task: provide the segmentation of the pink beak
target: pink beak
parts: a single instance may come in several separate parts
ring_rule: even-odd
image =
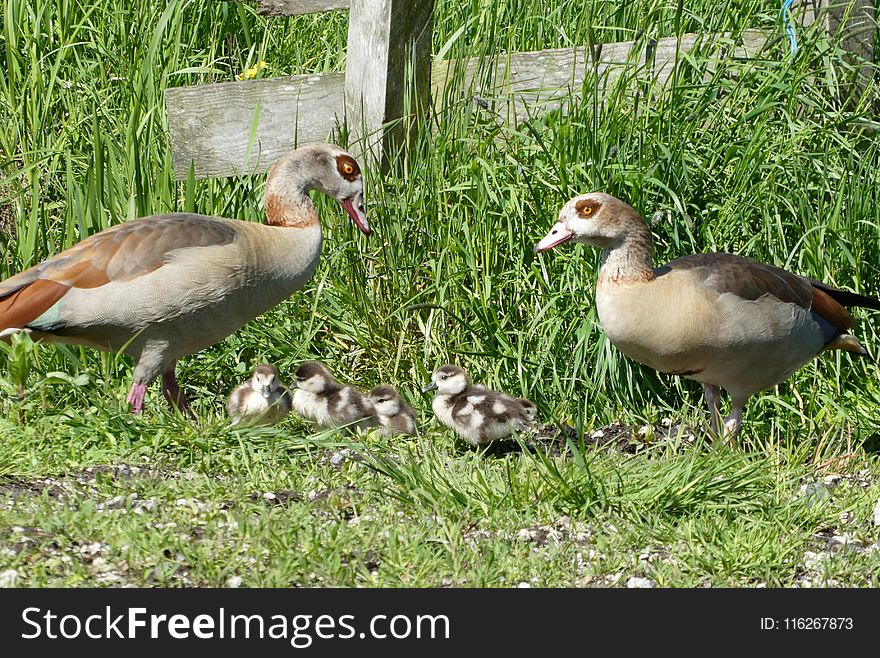
[[[369,235],[371,230],[363,208],[363,197],[362,193],[358,193],[353,197],[348,198],[341,201],[343,207],[360,231],[365,235]]]
[[[534,247],[535,253],[543,252],[572,239],[574,235],[571,231],[567,229],[564,223],[560,221],[555,224],[544,238]]]

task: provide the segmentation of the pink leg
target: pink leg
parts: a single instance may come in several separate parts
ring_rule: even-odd
[[[163,395],[172,407],[177,409],[182,412],[191,413],[187,399],[185,395],[180,389],[175,376],[174,364],[171,368],[163,372]]]
[[[147,384],[143,383],[133,383],[133,384],[125,401],[131,404],[131,413],[138,414],[142,412],[144,408],[144,400],[147,388]]]
[[[720,415],[719,406],[720,390],[718,386],[711,384],[704,384],[704,395],[710,415],[710,428],[713,435],[718,436],[718,424]]]
[[[732,412],[724,421],[724,427],[726,438],[731,444],[736,436],[741,425],[742,420],[743,408],[734,404]]]

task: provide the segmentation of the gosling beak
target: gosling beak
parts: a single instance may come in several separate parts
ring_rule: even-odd
[[[548,233],[534,248],[535,253],[540,253],[548,250],[556,246],[572,239],[575,235],[568,229],[562,221],[555,223]]]
[[[437,389],[438,387],[436,383],[432,381],[431,383],[422,388],[422,393],[426,393],[433,390]]]
[[[357,192],[354,196],[342,200],[341,203],[343,207],[360,231],[365,235],[369,235],[371,231],[365,212],[363,196],[363,192]]]
[[[261,389],[261,393],[264,398],[267,399],[269,398],[271,394],[271,390],[269,385],[262,385]]]

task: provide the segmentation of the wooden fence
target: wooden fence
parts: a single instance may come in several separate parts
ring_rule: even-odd
[[[556,108],[567,98],[576,97],[591,74],[604,86],[635,66],[644,67],[652,77],[665,82],[684,53],[714,40],[732,56],[748,56],[763,49],[769,35],[756,30],[744,32],[731,54],[729,39],[712,39],[690,34],[648,42],[636,41],[586,45],[582,47],[502,54],[489,63],[481,59],[431,61],[432,0],[256,0],[258,12],[268,16],[288,16],[350,8],[346,72],[302,75],[166,89],[166,108],[171,136],[175,177],[185,179],[192,167],[196,178],[219,177],[263,172],[281,155],[298,143],[335,139],[339,126],[347,125],[353,152],[374,163],[401,141],[406,121],[393,126],[403,115],[405,107],[428,108],[430,96],[441,98],[448,80],[464,71],[464,88],[487,98],[504,100],[512,120],[522,118],[540,109]],[[864,60],[873,62],[874,0],[801,0],[794,10],[802,27],[819,19],[842,46]],[[863,74],[868,77],[870,65],[863,65]]]

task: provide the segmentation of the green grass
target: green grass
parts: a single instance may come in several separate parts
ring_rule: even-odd
[[[592,306],[598,253],[578,246],[535,257],[531,250],[566,199],[579,192],[602,189],[627,200],[653,222],[657,263],[694,250],[737,252],[868,294],[880,295],[880,144],[876,132],[877,87],[852,96],[853,64],[817,29],[800,29],[798,55],[791,57],[774,2],[630,2],[437,0],[433,52],[456,58],[620,40],[648,40],[687,32],[724,33],[732,45],[744,29],[764,28],[779,36],[753,58],[717,57],[710,39],[683,61],[665,88],[634,70],[624,74],[601,100],[591,79],[568,114],[550,113],[507,126],[454,83],[415,137],[414,153],[382,177],[368,171],[368,210],[375,233],[364,240],[334,203],[319,199],[327,239],[318,272],[303,290],[223,342],[180,363],[178,372],[199,417],[190,423],[167,412],[155,385],[144,417],[130,417],[123,401],[132,376],[128,359],[85,349],[14,345],[7,361],[0,357],[0,570],[15,569],[24,585],[221,585],[240,575],[245,585],[623,585],[634,574],[667,586],[877,585],[880,557],[870,511],[879,496],[880,391],[875,363],[836,353],[821,357],[749,404],[739,447],[705,446],[700,386],[640,367],[609,346]],[[0,77],[0,275],[4,278],[111,224],[156,212],[187,210],[260,221],[263,177],[181,183],[173,180],[162,91],[170,86],[231,80],[262,59],[269,63],[262,77],[343,69],[346,13],[266,21],[245,4],[204,1],[100,3],[3,0]],[[663,419],[697,428],[697,440],[648,440],[636,454],[573,444],[558,454],[486,455],[465,449],[430,419],[430,405],[418,391],[434,366],[458,361],[483,383],[535,399],[544,421],[565,421],[587,433],[613,423],[659,426]],[[318,434],[292,416],[273,429],[230,430],[221,412],[225,396],[261,359],[275,362],[284,375],[306,358],[322,359],[343,380],[367,386],[384,381],[396,385],[421,413],[422,436],[411,441]],[[880,353],[879,318],[857,311],[857,333],[872,353]],[[844,476],[826,499],[810,505],[799,489],[833,473]],[[359,459],[329,460],[348,444]],[[833,536],[856,539],[845,549]]]

